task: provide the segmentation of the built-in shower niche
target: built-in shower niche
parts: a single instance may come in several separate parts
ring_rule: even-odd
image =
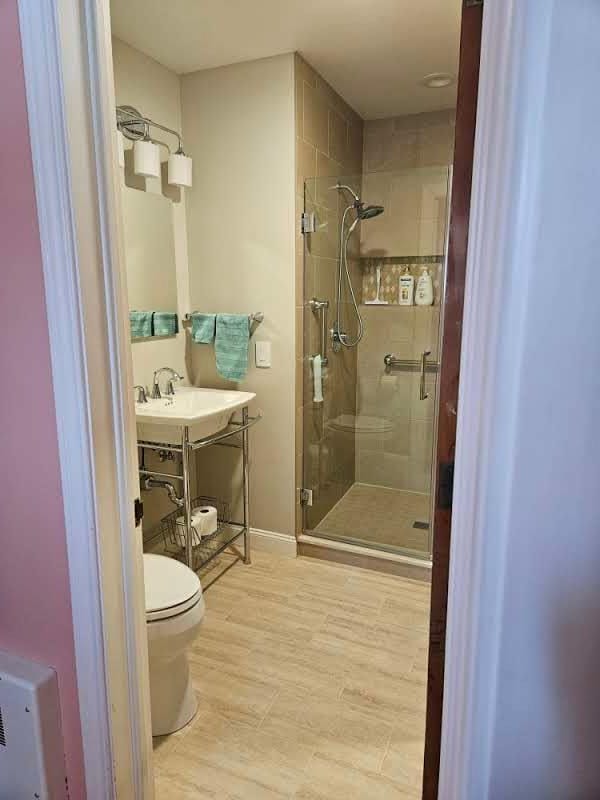
[[[313,490],[313,505],[305,509],[304,530],[317,535],[428,559],[431,549],[430,505],[433,443],[435,434],[440,327],[444,279],[449,169],[426,168],[331,178],[316,178],[305,181],[305,212],[314,216],[314,231],[304,236],[304,431],[303,454],[304,486]],[[323,403],[314,402],[312,357],[322,351],[320,320],[307,303],[313,298],[329,300],[328,327],[336,327],[339,260],[344,240],[339,231],[346,210],[345,232],[356,220],[352,191],[366,204],[384,206],[384,213],[358,223],[348,241],[347,266],[365,331],[359,343],[353,348],[336,347],[328,340],[328,362],[323,371]],[[416,283],[424,267],[430,271],[435,289],[433,306],[399,305],[399,276],[408,269]],[[358,334],[358,324],[348,286],[342,282],[339,322],[351,341]],[[394,355],[393,367],[383,363],[387,354]],[[337,183],[348,185],[349,191],[335,190]],[[376,305],[378,271],[380,303]]]

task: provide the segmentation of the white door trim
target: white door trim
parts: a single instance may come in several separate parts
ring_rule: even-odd
[[[536,193],[540,145],[543,135],[541,117],[551,54],[548,47],[553,0],[526,2],[485,3],[464,315],[453,508],[439,798],[487,798],[496,703],[496,682],[508,525],[512,486],[510,466],[517,435],[518,387],[514,386],[514,359],[523,348],[522,320],[527,311],[523,303],[523,264],[529,256],[536,227],[538,200]]]
[[[87,787],[97,783],[99,796],[112,797],[111,752],[107,712],[108,695],[104,665],[104,647],[98,562],[96,552],[98,531],[94,499],[92,446],[88,408],[86,363],[81,333],[82,312],[77,271],[77,251],[74,234],[68,174],[68,160],[61,85],[57,22],[53,5],[19,0],[19,10],[30,133],[43,264],[52,367],[71,585],[78,681]],[[84,685],[84,675],[93,676],[92,685]],[[79,584],[87,585],[88,591],[83,594],[77,590]],[[91,741],[94,737],[97,743],[92,752]]]
[[[147,800],[153,796],[149,694],[141,547],[134,525],[132,497],[136,494],[133,402],[130,395],[131,358],[128,339],[126,292],[122,277],[115,143],[113,132],[114,102],[108,0],[18,0],[31,144],[46,295],[71,590],[77,674],[88,800],[119,797]]]

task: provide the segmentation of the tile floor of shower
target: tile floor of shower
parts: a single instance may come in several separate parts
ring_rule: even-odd
[[[315,535],[393,551],[398,550],[409,550],[418,556],[429,557],[429,533],[430,495],[361,483],[354,483],[312,531]]]
[[[236,565],[206,592],[207,613],[190,659],[200,709],[191,724],[173,736],[156,739],[154,757],[157,800],[187,800],[205,798],[224,800],[347,800],[353,798],[380,800],[416,800],[421,794],[430,585],[422,582],[309,558],[288,558],[256,551],[251,566]]]

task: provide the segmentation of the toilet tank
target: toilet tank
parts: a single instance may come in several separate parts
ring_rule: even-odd
[[[57,677],[53,669],[0,650],[0,797],[12,800],[64,800],[68,797],[61,726]]]

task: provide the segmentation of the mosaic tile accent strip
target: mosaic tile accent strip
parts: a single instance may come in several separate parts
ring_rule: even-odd
[[[385,301],[391,305],[399,305],[399,279],[407,267],[415,280],[415,285],[424,265],[428,265],[433,280],[434,294],[434,305],[439,305],[441,296],[442,256],[427,256],[390,259],[365,259],[361,261],[363,268],[362,291],[362,303],[376,299],[377,289],[376,277],[377,267],[381,266],[381,286],[379,299]]]

